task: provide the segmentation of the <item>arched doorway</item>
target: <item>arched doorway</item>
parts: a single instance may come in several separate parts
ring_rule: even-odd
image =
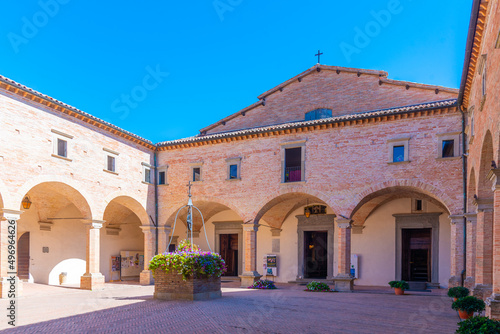
[[[365,196],[358,204],[350,216],[354,220],[352,246],[352,252],[360,254],[360,275],[359,284],[374,285],[381,285],[391,280],[405,280],[411,282],[412,289],[423,289],[447,285],[450,269],[450,223],[448,217],[450,213],[446,205],[435,194],[413,186],[394,186],[381,189]]]
[[[256,220],[261,226],[258,233],[259,244],[272,245],[260,248],[258,252],[258,259],[267,255],[265,254],[277,255],[278,267],[278,277],[272,279],[282,282],[293,281],[302,282],[314,280],[332,280],[335,273],[334,262],[335,236],[335,214],[325,201],[315,196],[305,193],[292,192],[280,195],[268,201],[258,212]]]
[[[26,232],[21,235],[18,241],[18,278],[24,281],[29,281],[29,277],[30,253],[30,232]]]

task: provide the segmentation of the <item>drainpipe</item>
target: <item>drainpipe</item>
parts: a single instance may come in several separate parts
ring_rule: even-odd
[[[461,104],[459,104],[458,108],[462,115],[462,157],[463,165],[462,163],[463,185],[463,210],[464,214],[467,213],[467,158],[466,151],[465,128],[465,114],[462,109]],[[461,285],[464,286],[464,282],[466,277],[467,253],[467,221],[464,216],[464,232],[463,263],[463,270],[461,276]]]

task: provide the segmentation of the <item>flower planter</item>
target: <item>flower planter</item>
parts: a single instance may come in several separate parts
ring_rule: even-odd
[[[185,281],[181,275],[176,270],[172,269],[167,273],[163,270],[157,269],[154,274],[155,280],[154,298],[162,300],[204,300],[217,298],[221,298],[221,281],[220,277],[200,278],[187,278]]]
[[[469,312],[464,311],[462,310],[458,310],[460,319],[465,320],[469,319],[473,316],[474,312],[473,311]]]
[[[396,296],[397,295],[404,295],[404,290],[401,288],[394,288]]]

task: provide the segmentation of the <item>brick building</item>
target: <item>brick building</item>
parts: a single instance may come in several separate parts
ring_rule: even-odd
[[[500,73],[500,7],[498,1],[474,1],[471,17],[459,99],[459,104],[465,115],[466,126],[465,130],[467,158],[466,187],[466,212],[465,217],[466,257],[458,260],[465,264],[465,285],[472,290],[474,295],[487,299],[487,314],[500,320],[500,182],[499,176],[500,150],[500,100],[498,96],[500,89],[499,77]]]
[[[123,251],[144,252],[144,268],[132,261],[126,265],[135,268],[142,284],[153,282],[146,262],[157,252],[165,252],[186,236],[187,213],[185,208],[179,211],[187,202],[186,184],[191,180],[194,204],[203,214],[206,232],[197,210],[193,218],[194,242],[221,253],[228,263],[228,279],[239,279],[244,287],[266,273],[263,264],[266,255],[276,255],[278,266],[274,280],[281,282],[301,282],[315,279],[335,283],[336,290],[351,290],[353,285],[386,285],[389,280],[403,279],[415,282],[414,287],[428,288],[462,284],[464,277],[464,212],[470,222],[475,221],[472,203],[478,204],[477,225],[467,223],[468,242],[476,251],[467,262],[467,281],[486,297],[495,286],[493,246],[483,248],[492,237],[493,220],[491,184],[482,177],[491,174],[486,162],[498,161],[498,99],[494,94],[482,99],[474,88],[481,83],[473,68],[479,61],[480,52],[471,43],[465,66],[464,84],[460,90],[388,79],[387,72],[317,65],[260,95],[257,102],[201,130],[198,136],[155,144],[6,78],[0,76],[0,123],[4,130],[0,139],[0,203],[4,218],[0,231],[0,273],[3,297],[7,286],[9,225],[17,224],[19,253],[18,267],[21,280],[59,285],[59,275],[66,272],[68,283],[80,283],[83,289],[95,289],[113,277],[112,257]],[[483,40],[492,41],[498,32],[498,7],[477,5],[479,16],[485,13],[497,20],[490,35],[483,35]],[[486,68],[491,68],[485,81],[492,91],[498,88],[496,58],[488,55]],[[469,199],[464,211],[464,165],[474,181],[468,183]],[[488,22],[481,18],[476,25],[473,11],[471,35]],[[467,138],[464,142],[462,107],[467,110]],[[479,162],[464,164],[464,150],[468,150],[469,159]],[[471,141],[472,113],[476,140]],[[482,144],[484,138],[491,138],[491,144]],[[491,127],[488,137],[484,127]],[[478,111],[470,112],[473,104]]]

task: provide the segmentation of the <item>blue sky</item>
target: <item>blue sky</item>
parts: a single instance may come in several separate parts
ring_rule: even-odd
[[[317,61],[315,54],[319,48],[323,53],[321,64],[381,70],[389,71],[389,78],[458,88],[463,64],[466,38],[472,1],[391,0],[387,1],[314,1],[200,0],[192,2],[176,1],[100,1],[52,0],[26,1],[4,2],[0,14],[0,74],[85,111],[154,142],[196,135],[200,129],[257,101],[258,95],[314,65]]]

